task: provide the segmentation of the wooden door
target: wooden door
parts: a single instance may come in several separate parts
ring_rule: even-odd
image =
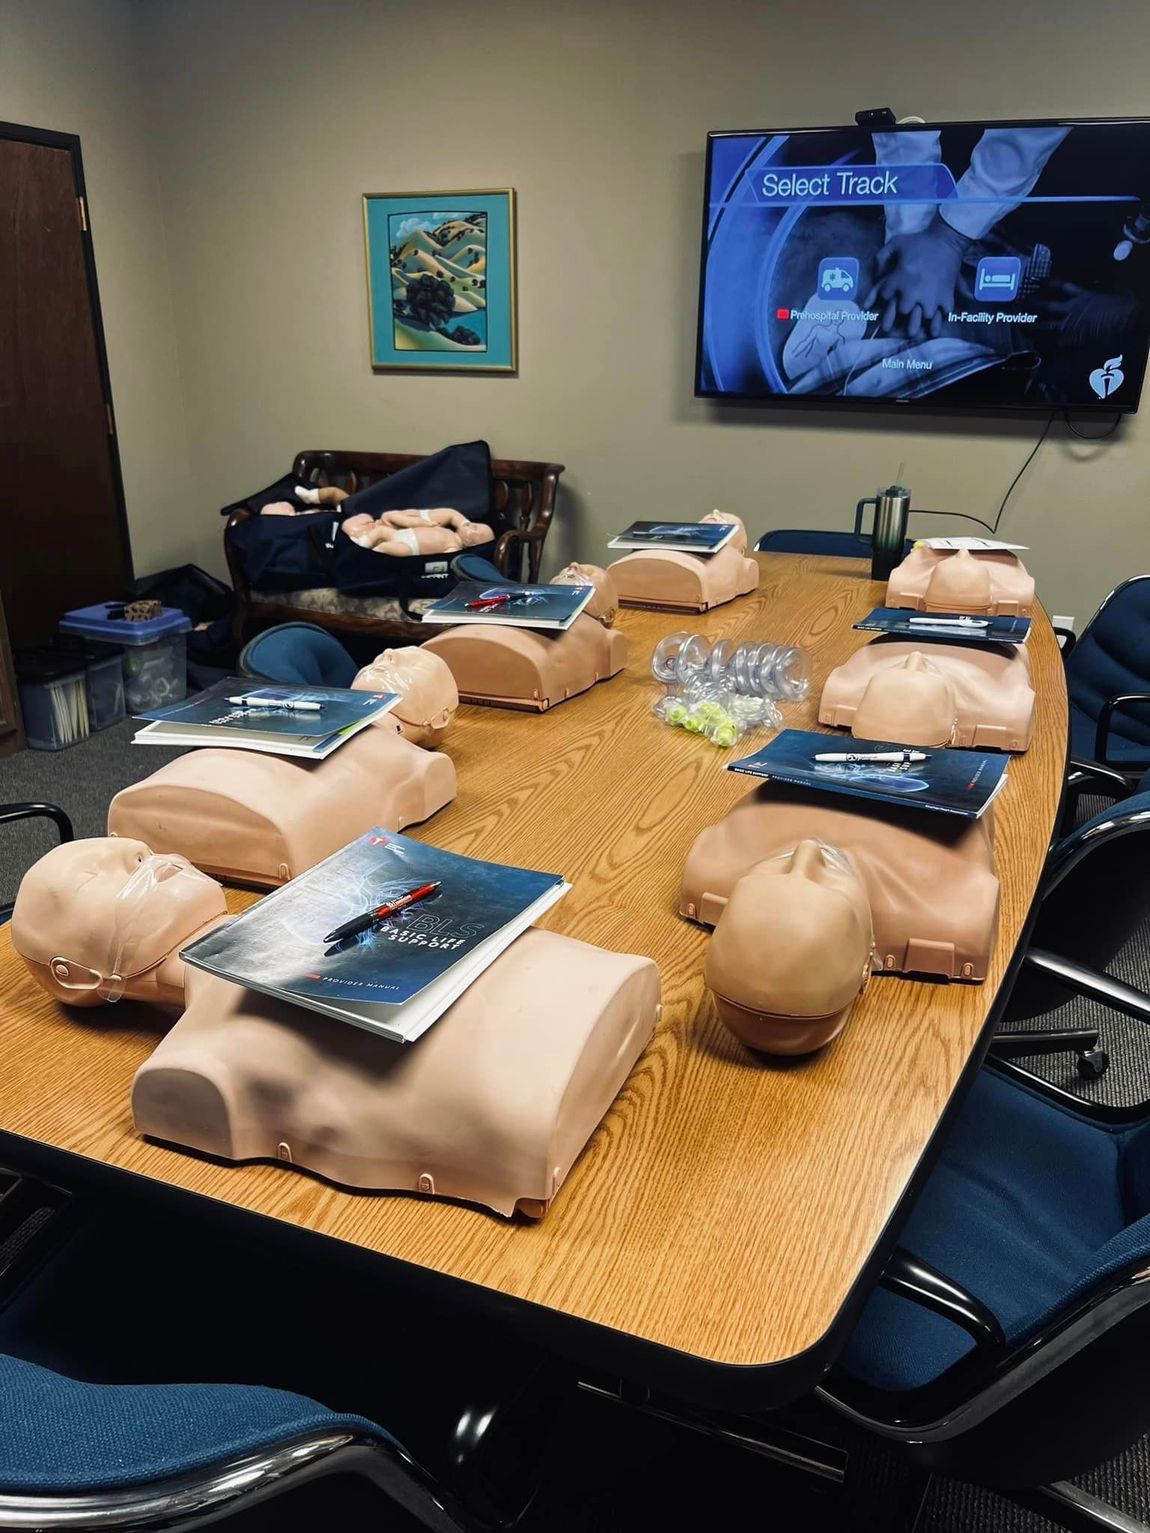
[[[0,591],[14,648],[51,635],[65,610],[126,595],[132,575],[101,329],[76,142],[68,136],[0,126]]]

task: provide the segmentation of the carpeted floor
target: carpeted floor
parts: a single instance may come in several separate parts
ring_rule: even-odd
[[[886,1447],[873,1443],[854,1445],[850,1493],[845,1498],[814,1493],[810,1484],[747,1453],[705,1441],[679,1428],[640,1419],[589,1396],[573,1399],[535,1510],[523,1525],[525,1533],[624,1533],[661,1526],[744,1527],[748,1496],[761,1505],[763,1526],[888,1533],[904,1478],[900,1463]],[[29,751],[0,761],[0,803],[44,799],[64,807],[80,836],[103,834],[108,801],[118,789],[145,776],[180,752],[130,744],[136,725],[130,719],[60,754]],[[1097,1081],[1081,1081],[1066,1057],[1031,1062],[1040,1072],[1097,1100],[1127,1103],[1150,1099],[1150,1036],[1140,1024],[1086,1002],[1072,1001],[1040,1025],[1097,1025],[1113,1062],[1107,1074]],[[939,1478],[932,1484],[916,1533],[1046,1533],[1051,1524],[979,1489]],[[1150,1521],[1150,1443],[1149,1439],[1081,1481],[1087,1488],[1135,1517]],[[24,870],[55,842],[52,826],[43,823],[0,827],[0,900],[12,897]],[[1150,991],[1150,929],[1143,929],[1120,951],[1111,967],[1116,976]],[[270,1521],[254,1513],[250,1530],[286,1526],[269,1507]],[[333,1526],[359,1527],[359,1513],[333,1523],[330,1502],[320,1515]]]
[[[28,750],[0,760],[0,804],[32,801],[51,802],[64,809],[71,819],[77,836],[97,836],[105,834],[108,803],[118,790],[145,777],[182,752],[157,746],[134,746],[131,739],[140,724],[128,718],[74,746],[59,752]],[[55,827],[42,819],[0,827],[0,901],[13,898],[24,871],[56,842]]]

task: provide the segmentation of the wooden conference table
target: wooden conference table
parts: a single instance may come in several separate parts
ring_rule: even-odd
[[[0,927],[0,1148],[8,1159],[24,1139],[82,1156],[475,1285],[503,1311],[551,1323],[562,1347],[644,1377],[675,1374],[685,1391],[764,1406],[805,1391],[819,1377],[898,1226],[892,1220],[965,1073],[976,1064],[998,990],[1026,923],[1059,803],[1067,737],[1066,697],[1059,651],[1045,614],[1037,613],[1029,646],[1038,701],[1038,726],[1030,752],[1010,762],[1008,786],[995,807],[997,867],[1002,886],[1001,932],[986,983],[972,986],[882,977],[870,986],[842,1037],[815,1058],[781,1064],[755,1058],[723,1029],[701,979],[708,934],[676,916],[679,876],[692,839],[753,787],[746,778],[721,770],[732,755],[660,722],[649,711],[659,691],[648,672],[654,642],[676,628],[808,646],[815,679],[808,701],[784,709],[788,725],[813,728],[824,677],[869,637],[850,627],[882,597],[861,561],[763,554],[759,592],[698,620],[638,611],[620,616],[632,650],[627,672],[542,716],[465,706],[444,746],[458,767],[458,799],[413,834],[462,853],[565,873],[574,888],[541,924],[610,948],[652,955],[662,972],[663,1016],[656,1037],[545,1218],[536,1225],[414,1196],[355,1194],[271,1164],[227,1166],[138,1139],[128,1107],[132,1075],[154,1046],[156,1017],[128,1004],[72,1018],[31,983]],[[233,891],[233,910],[255,896]]]

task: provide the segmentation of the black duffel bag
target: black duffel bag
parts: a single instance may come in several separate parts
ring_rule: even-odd
[[[445,595],[455,583],[448,555],[394,557],[360,547],[338,529],[349,516],[366,513],[377,519],[386,510],[452,507],[474,521],[491,522],[491,458],[487,442],[478,441],[445,448],[349,496],[339,507],[287,516],[262,516],[265,505],[284,500],[302,508],[297,491],[308,486],[291,474],[238,503],[253,514],[229,530],[231,545],[240,554],[251,589],[272,593],[332,586],[348,594],[398,597],[401,601]]]

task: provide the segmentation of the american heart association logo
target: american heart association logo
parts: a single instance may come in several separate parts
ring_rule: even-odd
[[[1120,355],[1106,361],[1103,365],[1090,373],[1089,378],[1090,385],[1097,396],[1101,399],[1105,399],[1119,388],[1124,380],[1124,374],[1120,368],[1124,357]]]

